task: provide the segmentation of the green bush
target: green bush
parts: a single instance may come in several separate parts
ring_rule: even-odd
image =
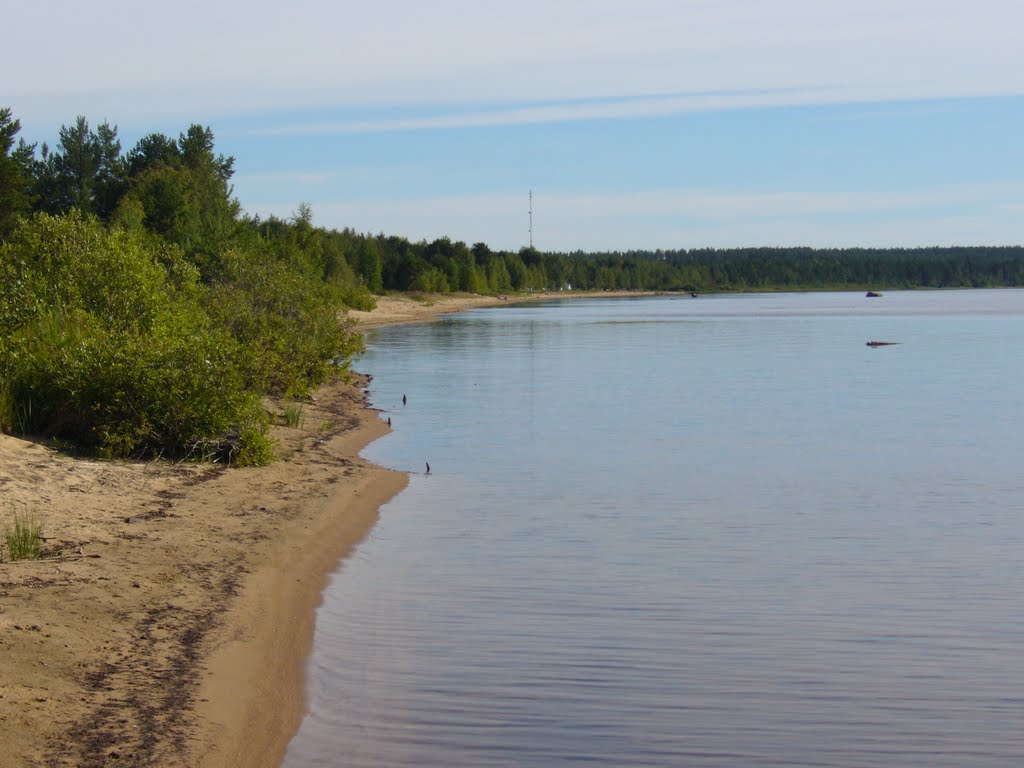
[[[351,283],[340,287],[340,299],[345,306],[356,310],[367,311],[371,311],[376,308],[377,304],[374,296],[366,286],[361,284]]]
[[[236,250],[223,256],[221,277],[211,286],[207,302],[208,311],[215,322],[227,328],[240,347],[249,388],[286,396],[303,395],[325,381],[339,363],[364,350],[362,336],[338,320],[341,300],[338,290],[321,281],[297,271],[280,262]]]
[[[38,434],[70,441],[105,457],[175,456],[258,464],[272,460],[273,446],[259,401],[267,393],[294,397],[308,393],[362,350],[362,336],[340,320],[344,289],[280,260],[265,246],[228,250],[205,264],[213,282],[201,283],[199,267],[185,256],[186,251],[143,229],[118,222],[108,231],[96,220],[73,211],[62,218],[41,214],[21,224],[0,248],[0,430]]]
[[[231,435],[267,429],[252,416],[257,410],[258,394],[246,388],[241,368],[245,358],[236,339],[210,319],[202,303],[205,291],[188,265],[175,262],[173,252],[154,252],[142,236],[122,230],[107,232],[95,221],[74,213],[62,218],[40,215],[21,228],[0,250],[0,415],[0,427],[64,438],[109,457],[167,455],[231,459],[239,444]]]
[[[274,441],[267,433],[265,428],[261,429],[255,426],[251,426],[242,430],[239,439],[239,446],[233,460],[240,466],[259,466],[271,463],[274,458]]]
[[[59,308],[67,308],[86,313],[105,328],[114,331],[149,328],[156,319],[167,312],[170,296],[166,270],[153,256],[141,238],[124,230],[108,232],[95,220],[73,210],[63,218],[41,214],[16,229],[0,252],[0,332],[8,334]]]

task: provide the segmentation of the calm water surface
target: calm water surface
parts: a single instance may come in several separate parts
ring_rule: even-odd
[[[372,398],[396,430],[364,452],[373,461],[417,473],[408,489],[385,507],[375,532],[339,569],[320,608],[314,654],[309,663],[311,712],[288,751],[285,766],[936,766],[1024,766],[1024,387],[1024,291],[888,293],[878,300],[852,293],[569,301],[476,311],[429,325],[375,330],[359,368],[374,375]],[[867,340],[899,341],[899,345],[869,349]]]

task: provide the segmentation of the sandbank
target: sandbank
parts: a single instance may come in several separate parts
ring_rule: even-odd
[[[600,291],[582,292],[565,291],[561,292],[538,292],[515,294],[503,296],[485,296],[473,294],[390,294],[377,298],[377,307],[371,312],[352,311],[348,314],[359,323],[359,327],[369,328],[387,325],[428,322],[446,315],[471,309],[567,298],[605,298],[642,296],[656,294],[648,291]]]

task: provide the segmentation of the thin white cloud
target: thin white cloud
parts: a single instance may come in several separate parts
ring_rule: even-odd
[[[502,109],[455,111],[441,115],[294,123],[252,129],[249,133],[256,135],[298,136],[305,135],[336,135],[467,128],[515,126],[595,120],[648,118],[687,113],[759,108],[861,103],[891,102],[937,98],[972,98],[982,95],[982,89],[975,89],[970,93],[953,93],[946,89],[925,90],[921,88],[907,89],[894,86],[882,89],[860,91],[835,87],[821,87],[759,92],[729,92],[682,94],[606,100],[599,102],[572,102]]]
[[[358,106],[505,103],[560,103],[659,93],[731,93],[730,106],[758,105],[766,92],[798,91],[815,98],[847,98],[858,101],[1024,93],[1024,46],[1019,45],[1019,31],[1024,25],[1024,4],[1016,0],[628,0],[528,0],[503,4],[464,0],[379,0],[373,3],[330,0],[291,1],[183,0],[172,7],[126,0],[110,0],[102,6],[56,0],[14,4],[5,11],[5,23],[20,34],[8,36],[0,52],[0,68],[8,73],[1,98],[24,118],[69,120],[77,112],[121,122],[161,115],[217,115]],[[558,118],[538,112],[520,116],[532,120]]]

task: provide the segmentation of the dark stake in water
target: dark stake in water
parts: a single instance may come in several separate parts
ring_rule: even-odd
[[[309,671],[310,713],[289,750],[286,766],[467,766],[879,766],[1024,766],[1024,386],[1024,291],[886,293],[883,301],[856,294],[703,296],[698,300],[583,300],[478,311],[425,326],[374,330],[360,368],[374,375],[374,400],[390,404],[415,387],[416,407],[404,410],[402,428],[370,446],[368,458],[414,473],[408,489],[385,508],[375,532],[340,569],[324,597]],[[899,345],[870,349],[864,340],[899,340]],[[422,475],[424,455],[434,463],[434,475]]]

